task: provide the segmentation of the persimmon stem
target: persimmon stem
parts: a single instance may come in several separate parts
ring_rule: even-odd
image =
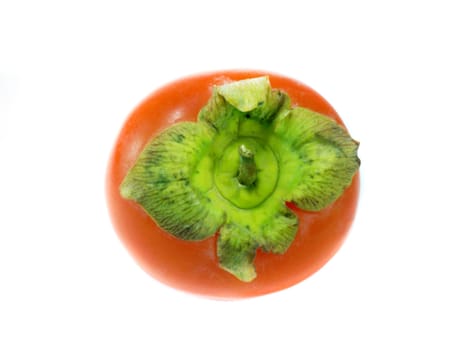
[[[237,178],[240,184],[246,186],[250,186],[254,184],[257,178],[257,172],[256,165],[254,159],[254,152],[249,149],[243,144],[239,146],[239,150],[240,160],[238,174]]]

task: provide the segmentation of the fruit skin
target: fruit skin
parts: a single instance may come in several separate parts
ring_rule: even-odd
[[[288,92],[293,106],[298,105],[326,115],[343,125],[342,121],[330,104],[312,89],[297,81],[274,73],[259,71],[221,71],[191,76],[173,82],[160,88],[143,101],[131,114],[120,131],[110,157],[106,178],[106,190],[107,202],[112,223],[120,239],[140,266],[154,278],[174,288],[191,293],[221,299],[234,299],[258,296],[290,287],[315,273],[335,254],[342,244],[354,218],[358,202],[359,186],[359,173],[355,175],[352,183],[338,200],[325,209],[318,212],[307,212],[290,205],[299,218],[299,227],[295,240],[285,254],[279,255],[258,251],[255,261],[258,276],[253,282],[245,283],[219,268],[216,253],[216,236],[198,242],[182,241],[165,232],[134,202],[123,199],[119,192],[119,187],[126,174],[148,141],[168,126],[180,121],[196,121],[199,110],[205,105],[211,95],[212,87],[231,81],[268,75],[272,86]]]

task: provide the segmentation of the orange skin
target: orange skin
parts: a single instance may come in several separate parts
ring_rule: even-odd
[[[219,267],[216,255],[216,236],[197,242],[180,240],[160,229],[137,203],[122,198],[119,193],[120,184],[144,147],[150,139],[175,122],[186,120],[196,121],[198,112],[206,103],[210,97],[213,85],[220,85],[229,81],[268,75],[273,88],[278,88],[288,93],[293,105],[298,105],[326,115],[343,125],[342,121],[331,105],[312,89],[292,79],[271,73],[256,71],[225,71],[193,76],[176,81],[157,90],[139,105],[127,119],[118,137],[110,158],[106,181],[107,202],[112,222],[120,239],[143,269],[156,279],[174,288],[191,293],[219,299],[234,299],[258,296],[287,288],[305,279],[317,271],[335,254],[342,244],[352,223],[356,210],[359,191],[359,173],[355,175],[352,183],[337,201],[325,209],[318,212],[308,212],[289,205],[299,217],[299,228],[295,239],[287,252],[281,255],[269,253],[258,250],[255,262],[258,277],[251,282],[243,282]]]

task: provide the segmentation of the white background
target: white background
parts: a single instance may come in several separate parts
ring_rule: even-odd
[[[250,349],[257,348],[320,349],[467,349],[467,341],[466,164],[467,72],[467,14],[463,1],[242,1],[46,1],[0,0],[0,349]],[[154,281],[136,265],[114,233],[109,220],[104,195],[104,174],[111,147],[125,118],[139,102],[160,85],[191,73],[230,68],[252,68],[274,71],[300,80],[320,92],[338,111],[354,137],[360,141],[362,188],[358,214],[346,243],[328,265],[306,281],[288,290],[251,300],[227,302],[209,300],[177,292]]]

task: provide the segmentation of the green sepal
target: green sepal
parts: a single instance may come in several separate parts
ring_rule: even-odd
[[[246,213],[241,217],[237,217],[235,221],[228,222],[221,228],[217,244],[217,253],[221,267],[234,275],[239,279],[246,282],[250,281],[256,277],[256,273],[254,265],[254,259],[256,255],[256,250],[261,249],[264,251],[279,254],[283,254],[294,240],[298,226],[298,220],[295,214],[288,208],[284,205],[277,206],[276,201],[271,201],[263,207],[257,208],[250,213]]]
[[[268,121],[282,104],[285,95],[280,91],[271,89],[269,78],[265,76],[256,78],[242,80],[221,86],[217,90],[219,95],[223,96],[228,103],[240,111],[246,113],[250,112],[248,116],[259,121]]]
[[[126,176],[120,187],[121,195],[125,198],[134,200],[140,204],[144,209],[157,223],[160,227],[177,237],[187,240],[201,240],[215,234],[219,227],[225,221],[224,212],[212,204],[209,198],[193,184],[192,178],[196,171],[200,158],[208,151],[213,135],[213,130],[203,123],[197,123],[183,122],[170,127],[157,136],[148,144],[139,157],[136,163]]]
[[[326,207],[336,200],[350,184],[361,163],[357,155],[359,143],[351,138],[347,131],[335,121],[318,113],[302,108],[295,108],[281,118],[275,120],[274,131],[284,142],[285,147],[290,153],[287,164],[289,171],[295,174],[293,183],[295,185],[284,199],[293,202],[303,209],[317,211]]]
[[[254,260],[258,246],[248,229],[235,223],[230,222],[225,224],[221,229],[217,242],[217,253],[220,267],[234,275],[240,280],[246,282],[252,281],[256,277],[256,273],[254,265]]]
[[[264,251],[279,254],[285,253],[294,239],[298,228],[298,219],[294,212],[285,205],[283,204],[278,204],[275,211],[273,211],[274,215],[268,220],[263,223],[260,228],[260,232],[258,234],[258,239],[259,244]]]
[[[242,80],[216,87],[214,87],[212,96],[204,108],[203,107],[198,116],[198,120],[207,122],[218,130],[226,131],[230,132],[235,131],[238,125],[238,117],[243,116],[262,122],[268,122],[275,117],[275,114],[285,101],[286,96],[281,90],[271,89],[268,77],[259,77],[250,79]],[[227,127],[231,122],[234,118],[237,122],[234,126]]]
[[[207,123],[214,128],[216,132],[220,131],[224,134],[229,134],[232,138],[237,134],[238,126],[238,117],[243,113],[227,102],[223,96],[219,94],[218,87],[214,87],[212,96],[204,107],[200,111],[198,115],[198,121]]]

